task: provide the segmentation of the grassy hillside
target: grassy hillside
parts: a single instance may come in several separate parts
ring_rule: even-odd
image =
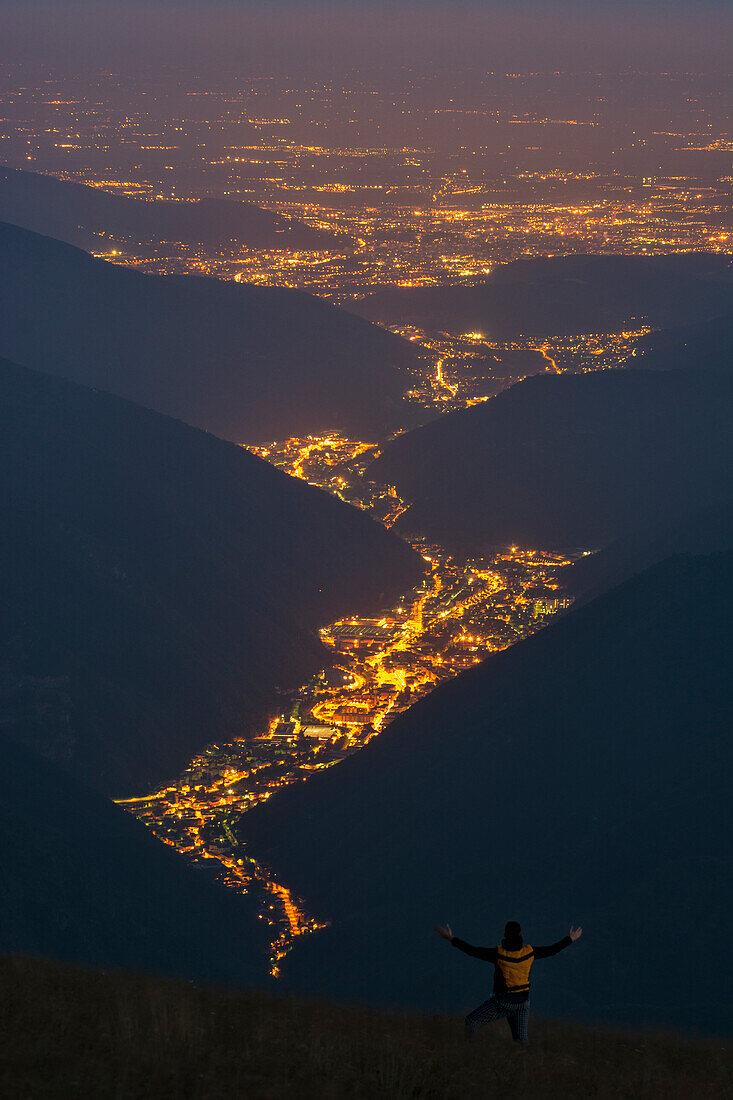
[[[471,1046],[464,1043],[460,1018],[400,1015],[305,1002],[257,993],[235,995],[125,975],[95,973],[12,956],[0,957],[0,1093],[16,1100],[67,1097],[125,1100],[144,1098],[188,1100],[310,1098],[484,1098],[496,1096],[540,1100],[663,1098],[669,1100],[721,1098],[733,1089],[733,1048],[723,1041],[684,1041],[671,1035],[636,1035],[535,1020],[528,1052],[516,1051],[501,1023],[483,1030]]]

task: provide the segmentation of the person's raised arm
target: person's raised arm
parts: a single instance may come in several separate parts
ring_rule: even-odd
[[[435,930],[436,934],[442,938],[450,941],[452,945],[467,954],[485,961],[496,962],[497,956],[497,951],[496,947],[483,948],[484,947],[475,947],[461,940],[453,935],[450,925],[444,926],[436,925]]]
[[[560,951],[568,947],[582,935],[582,927],[575,928],[571,926],[569,933],[562,939],[551,945],[539,947],[534,947],[534,953],[535,959],[550,957],[556,954]]]

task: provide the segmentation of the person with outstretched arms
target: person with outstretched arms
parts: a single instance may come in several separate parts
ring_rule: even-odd
[[[464,953],[494,964],[493,995],[470,1013],[465,1020],[466,1035],[470,1039],[484,1024],[506,1017],[514,1041],[524,1046],[528,1045],[528,1030],[530,999],[530,971],[535,960],[553,956],[568,947],[582,935],[582,928],[571,927],[567,936],[552,945],[537,947],[524,943],[520,925],[514,920],[506,924],[502,942],[497,947],[475,947],[453,935],[450,925],[436,926],[437,934]]]

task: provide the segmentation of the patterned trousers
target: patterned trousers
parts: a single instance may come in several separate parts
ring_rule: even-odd
[[[465,1019],[466,1036],[470,1038],[485,1024],[501,1018],[506,1018],[509,1024],[513,1040],[524,1045],[528,1044],[528,1027],[530,1004],[529,999],[519,1003],[508,1001],[500,996],[493,996],[474,1009]]]

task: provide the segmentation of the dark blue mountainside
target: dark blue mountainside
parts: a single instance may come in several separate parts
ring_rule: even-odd
[[[731,497],[733,374],[729,371],[653,371],[615,370],[576,375],[544,375],[527,379],[489,401],[449,415],[395,439],[369,469],[376,480],[393,484],[413,506],[398,520],[398,529],[419,531],[451,545],[517,544],[543,548],[560,547],[598,548],[629,532],[670,525],[694,509]]]
[[[210,883],[188,867],[179,855],[155,839],[141,823],[65,773],[6,738],[0,736],[0,842],[4,859],[0,889],[3,917],[0,927],[0,951],[44,956],[84,963],[93,967],[146,971],[233,986],[263,984],[269,950],[248,900]]]
[[[730,313],[733,302],[733,261],[730,256],[714,253],[684,253],[649,257],[584,255],[524,259],[498,266],[487,280],[473,285],[391,289],[378,292],[348,306],[361,316],[387,324],[412,324],[432,330],[456,332],[479,331],[496,340],[510,340],[522,335],[535,337],[621,331],[645,321],[656,328],[682,325]]]
[[[653,331],[640,338],[634,353],[634,365],[645,370],[653,369],[706,368],[733,370],[733,314],[692,324]]]
[[[240,447],[107,394],[4,362],[0,364],[0,591],[4,615],[0,671],[0,719],[6,729],[108,793],[129,794],[157,780],[168,778],[204,743],[245,733],[273,702],[277,686],[295,687],[327,659],[316,628],[357,608],[378,608],[418,582],[423,561],[405,544],[361,512],[281,472]]]
[[[372,1003],[466,1010],[482,1000],[491,988],[490,968],[453,950],[432,934],[433,923],[450,921],[456,934],[472,943],[496,945],[507,918],[521,921],[529,943],[551,943],[565,934],[571,921],[585,925],[584,938],[558,958],[536,964],[532,1005],[541,1015],[684,1027],[727,1035],[733,1025],[730,997],[733,964],[724,944],[733,903],[730,779],[733,757],[729,726],[731,687],[730,631],[732,554],[671,558],[440,687],[405,713],[355,757],[243,817],[240,830],[277,866],[280,876],[333,926],[297,948],[285,964],[284,982],[295,990]]]
[[[315,230],[294,219],[281,217],[247,202],[213,198],[192,202],[160,200],[147,201],[113,193],[97,187],[56,179],[52,177],[0,166],[0,219],[86,249],[99,249],[118,241],[158,246],[164,253],[168,245],[201,246],[213,250],[244,247],[276,249],[291,248],[315,250],[333,249],[343,245],[333,235]]]
[[[733,550],[733,501],[727,500],[697,510],[674,525],[659,531],[650,530],[646,525],[638,531],[614,542],[592,555],[584,556],[561,572],[559,579],[578,602],[585,602],[640,573],[654,564],[676,554],[707,554]]]
[[[365,440],[379,439],[404,422],[399,403],[408,382],[403,374],[415,361],[410,343],[306,293],[189,276],[150,275],[95,259],[79,249],[7,224],[0,224],[0,354],[24,365],[58,374],[83,384],[104,389],[238,442],[255,442],[337,428]]]

